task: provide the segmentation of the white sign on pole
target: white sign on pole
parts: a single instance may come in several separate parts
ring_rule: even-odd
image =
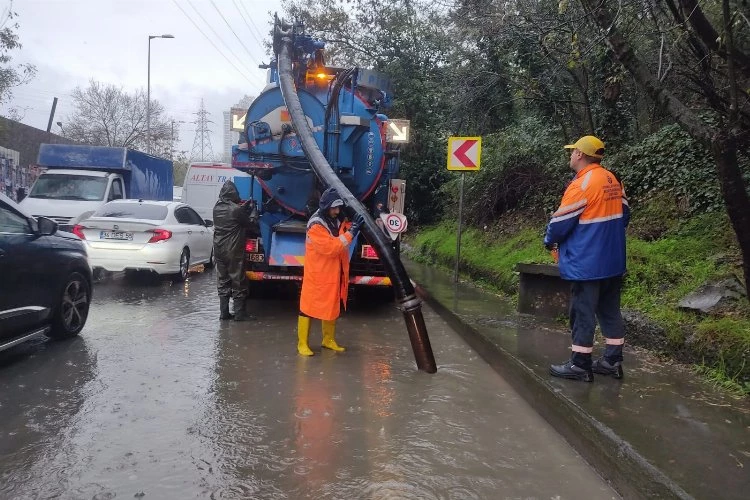
[[[464,191],[464,179],[466,171],[477,171],[480,169],[481,151],[481,136],[476,136],[472,137],[448,137],[447,170],[461,171],[459,194],[458,221],[456,255],[454,273],[454,281],[459,282],[459,271],[461,248],[462,224],[463,199]]]
[[[380,217],[386,230],[387,230],[393,241],[397,238],[399,234],[403,233],[406,229],[408,225],[407,217],[399,213],[382,213]]]
[[[388,206],[389,212],[404,213],[405,205],[405,197],[406,181],[402,179],[391,179],[390,184],[390,189],[387,206]]]

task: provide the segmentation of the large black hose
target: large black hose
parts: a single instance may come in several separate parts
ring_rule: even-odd
[[[291,31],[283,32],[278,25],[275,37],[274,45],[278,50],[278,68],[281,92],[292,121],[293,126],[305,153],[318,177],[328,186],[334,187],[345,203],[357,213],[363,216],[365,221],[362,230],[369,242],[373,244],[391,280],[399,305],[404,317],[418,369],[430,373],[435,373],[437,368],[421,310],[421,301],[417,296],[403,264],[395,254],[383,231],[377,226],[363,205],[346,187],[334,172],[318,146],[303,110],[295,88],[291,55],[293,49]]]

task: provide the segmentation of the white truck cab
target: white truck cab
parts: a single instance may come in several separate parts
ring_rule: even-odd
[[[41,174],[32,187],[28,195],[20,204],[26,211],[37,217],[42,216],[50,218],[62,226],[66,226],[76,223],[80,216],[90,214],[109,201],[126,198],[124,178],[121,174],[103,171],[87,170],[76,170],[54,169]]]

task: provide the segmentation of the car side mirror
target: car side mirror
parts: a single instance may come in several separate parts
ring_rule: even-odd
[[[205,219],[204,222],[206,227],[213,227],[214,225],[213,221],[209,219]]]
[[[58,224],[52,220],[48,218],[44,217],[37,218],[38,231],[39,235],[43,236],[47,236],[52,235],[57,232],[58,228]]]

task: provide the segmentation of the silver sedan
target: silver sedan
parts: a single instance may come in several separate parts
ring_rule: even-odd
[[[189,206],[179,202],[131,200],[117,200],[105,204],[88,219],[74,226],[73,232],[86,243],[90,264],[94,271],[101,269],[108,271],[148,270],[163,275],[171,275],[180,280],[186,279],[191,265],[202,264],[210,267],[214,265],[213,244],[213,223],[209,220],[204,220]]]

